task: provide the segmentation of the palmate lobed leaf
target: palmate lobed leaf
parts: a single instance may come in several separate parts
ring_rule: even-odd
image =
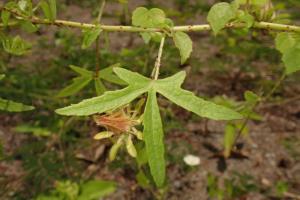
[[[114,70],[118,77],[130,85],[129,86],[121,90],[106,92],[101,96],[85,100],[77,104],[64,108],[56,110],[57,114],[68,115],[89,115],[115,109],[128,103],[144,93],[148,92],[148,96],[143,117],[144,129],[144,139],[146,146],[146,150],[151,173],[157,186],[161,187],[164,183],[165,175],[165,163],[164,154],[163,131],[162,124],[157,101],[157,92],[161,94],[180,106],[201,116],[219,120],[224,120],[239,119],[243,117],[240,114],[228,108],[204,100],[196,96],[191,92],[184,90],[180,88],[186,76],[185,72],[180,72],[168,78],[157,80],[153,80],[145,77],[137,73],[121,68],[116,67]],[[111,150],[110,157],[113,158],[120,145],[118,141]]]

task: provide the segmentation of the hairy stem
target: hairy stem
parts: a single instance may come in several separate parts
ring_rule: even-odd
[[[97,25],[94,24],[77,22],[73,21],[59,20],[52,21],[35,17],[27,17],[17,12],[18,11],[8,9],[4,7],[0,7],[0,10],[5,10],[20,18],[28,20],[35,24],[62,26],[77,28],[93,28]],[[285,31],[296,32],[300,33],[300,26],[282,24],[267,22],[255,22],[252,28],[258,29],[262,29],[278,31]],[[105,31],[109,31],[112,32],[116,31],[123,32],[164,32],[165,30],[161,28],[145,28],[130,26],[106,25],[100,25],[100,28]],[[169,29],[171,31],[194,32],[207,31],[211,30],[210,24],[203,24],[201,25],[195,25],[175,26]],[[242,28],[246,27],[246,23],[230,23],[225,26],[229,29]],[[10,23],[11,26],[15,25],[14,23]],[[0,23],[0,27],[4,26]]]
[[[155,73],[151,74],[154,76],[152,76],[154,80],[157,80],[159,75],[160,68],[161,62],[161,60],[163,49],[164,44],[165,40],[165,36],[163,36],[161,40],[159,49],[157,58],[155,62],[154,70],[152,71]]]
[[[98,36],[96,40],[96,47],[95,49],[96,53],[95,51],[96,56],[95,54],[96,60],[96,68],[95,70],[96,78],[99,74],[98,75],[100,68],[100,48],[99,41],[100,36]],[[102,18],[104,7],[106,2],[105,0],[101,0],[100,4],[99,11],[97,18],[97,23],[101,24],[100,23]]]

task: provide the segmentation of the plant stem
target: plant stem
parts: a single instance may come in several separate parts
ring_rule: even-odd
[[[96,66],[95,73],[96,77],[98,77],[100,68],[100,55],[101,57],[100,53],[99,40],[100,36],[98,36],[96,40],[96,47],[95,49],[96,53],[95,51],[96,56],[95,54],[96,60]],[[100,4],[99,11],[97,18],[97,23],[101,24],[100,23],[102,18],[104,7],[106,2],[105,0],[101,0]]]
[[[158,79],[160,69],[161,61],[161,60],[163,49],[164,44],[165,40],[165,35],[163,35],[163,37],[161,39],[160,45],[157,58],[155,62],[155,65],[153,71],[154,73],[152,75],[153,79],[156,80]]]
[[[262,103],[268,100],[277,89],[285,78],[286,74],[284,72],[272,88],[269,93],[266,94],[265,97],[262,97],[262,100],[255,103],[251,108],[252,111],[254,109]],[[237,142],[245,128],[246,128],[247,124],[248,123],[250,119],[251,111],[250,111],[246,118],[244,120],[240,129],[236,136],[233,144],[232,147],[235,147]]]
[[[19,13],[15,10],[11,10],[4,7],[0,7],[0,10],[5,10],[20,18],[28,20],[35,24],[53,25],[58,26],[64,26],[76,28],[93,28],[97,25],[94,24],[63,20],[58,20],[52,21],[35,17],[27,17]],[[300,33],[300,26],[292,25],[281,24],[268,22],[255,22],[252,28],[259,29],[264,29],[278,31],[283,31],[296,32]],[[145,28],[130,26],[106,25],[100,25],[100,28],[105,31],[109,31],[112,32],[116,31],[123,32],[164,32],[165,30],[161,28]],[[201,25],[195,25],[175,26],[169,29],[174,32],[174,31],[193,32],[207,31],[211,30],[210,24],[203,24]],[[246,27],[246,23],[230,23],[225,26],[229,29],[242,28]],[[0,27],[4,26],[0,23]],[[16,24],[14,24],[8,24],[12,26]]]

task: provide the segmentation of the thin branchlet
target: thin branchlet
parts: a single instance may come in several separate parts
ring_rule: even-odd
[[[8,9],[4,7],[0,7],[0,10],[5,10],[20,18],[31,21],[34,24],[51,25],[60,26],[64,26],[74,28],[95,28],[96,25],[91,23],[84,23],[72,21],[62,20],[58,20],[51,21],[46,19],[42,19],[37,17],[28,17],[21,14],[14,10]],[[259,29],[278,31],[283,31],[296,32],[300,33],[300,26],[292,25],[281,24],[261,21],[253,24],[252,28]],[[166,31],[162,28],[145,28],[130,26],[106,25],[100,25],[100,27],[103,31],[118,32],[163,32]],[[195,32],[206,31],[211,30],[211,26],[208,24],[202,24],[198,25],[193,25],[175,26],[169,29],[173,32],[179,31],[186,32]],[[230,23],[225,26],[225,28],[230,29],[239,29],[248,26],[244,23]],[[13,26],[18,23],[10,23],[7,25]],[[3,24],[0,24],[0,27],[3,27]]]

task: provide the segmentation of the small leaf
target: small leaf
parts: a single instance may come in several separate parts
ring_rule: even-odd
[[[145,85],[147,84],[152,80],[143,76],[138,73],[127,70],[123,68],[117,67],[116,66],[113,70],[117,75],[119,77],[124,81],[129,84],[132,85]]]
[[[50,8],[49,5],[46,0],[44,0],[40,2],[40,5],[44,14],[44,15],[47,19],[51,20],[52,17],[51,16]]]
[[[10,18],[10,14],[11,16],[10,12],[3,10],[1,12],[1,18],[4,26],[7,26]]]
[[[51,131],[47,129],[42,127],[29,125],[27,124],[22,124],[24,125],[20,125],[14,128],[14,131],[21,133],[31,133],[35,136],[41,137],[39,136],[46,137],[51,135]]]
[[[37,26],[33,24],[29,21],[22,21],[21,24],[21,28],[25,31],[29,33],[33,33],[37,31],[38,30]]]
[[[293,47],[285,51],[283,55],[282,59],[285,65],[286,69],[286,74],[288,74],[288,75],[300,70],[300,42]]]
[[[109,155],[110,162],[111,160],[112,162],[115,158],[117,154],[119,149],[123,143],[124,137],[124,135],[120,136],[115,144],[114,143],[110,150]]]
[[[148,188],[152,185],[150,185],[150,181],[147,177],[142,170],[139,170],[138,174],[136,174],[136,179],[138,183],[138,185],[144,188]]]
[[[141,7],[137,7],[133,12],[132,19],[132,23],[134,26],[138,26],[146,28],[149,28],[162,27],[166,25],[166,18],[165,14],[162,10],[157,8],[153,8],[149,10],[147,8]]]
[[[88,84],[92,79],[93,78],[82,76],[81,77],[77,77],[73,79],[73,83],[62,90],[61,90],[57,96],[58,97],[65,97],[70,96],[77,93],[78,92]]]
[[[40,5],[46,18],[51,21],[55,21],[56,17],[56,0],[51,0],[45,1],[47,0],[42,0],[40,3]]]
[[[26,53],[30,50],[31,46],[29,43],[23,40],[18,36],[17,36],[13,38],[8,37],[3,39],[2,42],[3,47],[5,51],[11,54],[18,55],[22,55]]]
[[[259,101],[260,97],[251,91],[247,91],[244,93],[244,97],[247,102],[252,103],[257,103],[255,102]]]
[[[282,60],[285,66],[286,70],[286,74],[291,74],[299,70],[300,70],[300,38],[298,34],[292,33],[278,33],[275,40],[276,45],[276,49],[280,51],[283,55]]]
[[[126,142],[126,148],[130,156],[135,157],[137,156],[137,152],[135,147],[132,141],[132,136],[130,135],[128,135]]]
[[[76,66],[72,65],[70,65],[70,68],[75,72],[81,75],[82,76],[92,77],[93,76],[93,72],[90,71],[81,67]]]
[[[246,28],[248,28],[252,27],[255,21],[255,18],[251,15],[248,13],[244,11],[241,11],[238,16],[238,20],[241,22],[247,23],[246,24]]]
[[[139,131],[136,131],[131,134],[135,135],[139,140],[143,140],[143,133]]]
[[[232,149],[232,145],[233,146],[236,134],[236,130],[234,126],[233,125],[228,123],[226,126],[225,130],[224,143],[224,155],[227,159],[229,157]]]
[[[6,76],[4,74],[0,74],[0,80],[1,80]]]
[[[2,110],[10,112],[20,112],[33,110],[35,108],[32,106],[24,105],[24,104],[16,102],[13,101],[0,98],[0,110]]]
[[[221,2],[214,5],[213,6],[209,11],[207,19],[210,24],[215,35],[222,29],[224,28],[226,24],[236,17],[236,15],[235,11],[231,6],[230,4],[225,2]]]
[[[78,197],[78,200],[89,200],[100,199],[112,193],[116,190],[116,183],[111,181],[92,180],[87,182],[82,185],[81,186],[81,191]]]
[[[21,11],[25,11],[26,7],[27,7],[27,3],[29,3],[25,0],[20,0],[18,3],[18,5]]]
[[[67,197],[66,199],[74,200],[78,198],[77,197],[79,193],[79,185],[76,183],[68,180],[66,181],[57,181],[55,185],[55,188],[58,193],[63,196]]]
[[[102,31],[103,30],[99,27],[95,27],[97,28],[94,28],[83,31],[84,36],[83,36],[82,49],[85,49],[91,46],[93,42],[95,42],[98,37]]]
[[[278,33],[275,40],[276,49],[280,51],[280,52],[284,54],[287,50],[291,49],[296,43],[298,39],[300,42],[300,37],[293,33],[281,32],[282,33]]]
[[[96,93],[98,96],[102,95],[106,90],[106,89],[102,82],[99,78],[95,78],[94,80]]]
[[[189,58],[192,51],[192,41],[188,35],[186,33],[182,32],[175,32],[173,35],[173,39],[176,47],[179,49],[181,58],[181,64],[185,63],[188,58]]]
[[[102,131],[104,132],[97,133],[94,137],[95,140],[99,140],[109,138],[114,135],[114,133],[109,131]]]
[[[57,13],[56,0],[47,0],[49,1],[49,5],[52,18],[53,21],[56,20]]]
[[[115,67],[119,67],[120,65],[120,63],[115,63],[117,64],[114,64],[99,71],[99,74],[98,74],[100,78],[109,82],[114,83],[120,85],[127,85],[126,82],[125,82],[118,77],[114,74],[113,70]]]
[[[151,174],[157,186],[160,187],[164,184],[165,176],[165,165],[164,151],[163,134],[162,123],[157,102],[156,92],[153,88],[148,92],[148,96],[145,109],[144,116],[144,139],[146,146],[146,148]]]

